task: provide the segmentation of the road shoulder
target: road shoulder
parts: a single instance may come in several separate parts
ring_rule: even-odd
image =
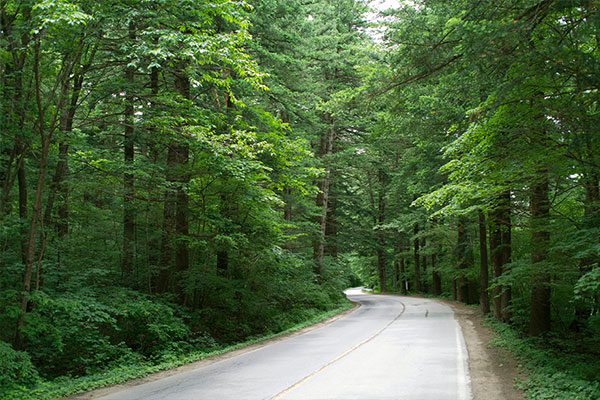
[[[449,300],[437,299],[434,300],[452,308],[456,319],[461,327],[469,355],[469,370],[474,400],[524,400],[523,394],[514,387],[515,380],[522,377],[519,366],[512,356],[505,350],[488,344],[496,335],[490,327],[483,325],[483,317],[477,308]]]

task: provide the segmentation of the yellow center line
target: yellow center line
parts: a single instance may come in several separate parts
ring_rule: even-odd
[[[311,378],[315,376],[336,362],[343,358],[357,349],[363,345],[367,343],[376,337],[402,316],[406,308],[404,303],[401,302],[402,310],[395,318],[382,328],[366,339],[361,342],[330,361],[325,365],[319,369],[308,375],[293,385],[289,387],[272,398],[272,400],[278,400],[282,398],[303,384]]]

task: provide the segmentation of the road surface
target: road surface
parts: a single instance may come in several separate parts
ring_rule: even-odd
[[[467,361],[467,353],[461,330],[450,308],[429,299],[365,294],[358,289],[351,289],[346,292],[350,299],[361,304],[358,309],[328,325],[217,363],[110,394],[101,399],[181,400],[186,399],[363,399],[444,400],[471,400]]]

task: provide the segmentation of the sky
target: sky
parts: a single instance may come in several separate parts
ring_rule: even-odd
[[[400,6],[400,0],[373,0],[369,2],[370,7],[382,11],[391,8],[396,8]],[[383,31],[381,27],[377,27],[375,28],[371,27],[366,29],[367,32],[371,37],[374,41],[380,42],[383,36]],[[375,22],[382,18],[375,13],[366,13],[365,15],[368,21]]]
[[[380,10],[385,10],[385,9],[397,7],[399,5],[399,1],[397,0],[374,0],[370,2],[371,6]]]

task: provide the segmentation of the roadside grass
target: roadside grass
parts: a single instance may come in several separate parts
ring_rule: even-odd
[[[307,319],[289,328],[279,332],[253,337],[233,345],[218,347],[211,351],[198,351],[185,354],[171,354],[154,362],[146,360],[130,361],[118,367],[109,369],[99,373],[78,377],[63,376],[51,381],[42,381],[32,388],[18,387],[4,393],[0,393],[0,400],[7,400],[53,399],[68,396],[102,387],[123,383],[129,380],[143,377],[150,374],[175,368],[187,364],[222,354],[303,329],[349,309],[354,305],[347,299],[340,307],[327,311],[310,310],[307,314]]]
[[[594,348],[599,342],[597,338],[568,338],[549,335],[541,338],[522,337],[516,329],[504,323],[488,318],[485,323],[496,332],[498,336],[489,344],[506,349],[519,361],[527,378],[516,382],[516,387],[523,391],[527,399],[536,400],[600,400],[600,358],[598,354],[600,349]]]

